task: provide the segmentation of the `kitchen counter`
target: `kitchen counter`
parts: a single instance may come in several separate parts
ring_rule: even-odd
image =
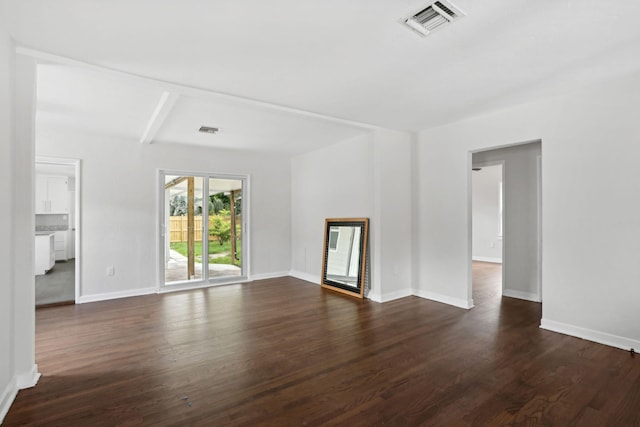
[[[36,232],[35,237],[35,275],[43,275],[53,267],[55,263],[55,232],[43,231],[41,232]]]

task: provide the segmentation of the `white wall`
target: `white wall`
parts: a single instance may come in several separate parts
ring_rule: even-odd
[[[473,260],[502,263],[502,237],[500,233],[500,201],[499,186],[502,180],[502,165],[482,166],[481,170],[472,172],[472,254]]]
[[[13,335],[14,331],[12,302],[13,298],[14,283],[12,278],[13,262],[11,249],[13,241],[12,231],[12,209],[0,209],[0,241],[6,242],[0,246],[0,423],[14,397],[15,390],[14,378]],[[12,172],[11,150],[13,138],[11,129],[12,117],[12,82],[11,73],[13,58],[11,51],[12,45],[9,35],[4,29],[4,17],[0,13],[0,195],[5,202],[11,199],[13,179]]]
[[[4,242],[0,251],[0,423],[16,395],[18,389],[33,386],[38,378],[34,347],[35,343],[34,252],[34,217],[24,213],[32,211],[33,161],[33,117],[35,80],[34,65],[32,60],[15,56],[13,43],[5,30],[4,15],[0,5],[0,190],[4,203],[4,208],[0,210],[0,238]]]
[[[411,164],[414,141],[409,133],[381,129],[374,132],[374,213],[370,226],[372,230],[372,249],[371,266],[373,274],[373,282],[371,298],[377,301],[383,302],[411,295],[413,294],[412,255],[413,234],[412,229],[413,212],[412,208],[413,192],[413,178]]]
[[[291,274],[315,283],[320,283],[324,232],[324,222],[326,218],[371,217],[373,213],[373,160],[372,135],[358,137],[315,151],[292,158],[291,163],[292,200],[291,205],[292,229],[291,227],[292,245]]]
[[[471,167],[471,155],[457,143],[448,143],[440,142],[440,137],[423,132],[419,138],[415,155],[415,172],[417,184],[414,229],[415,248],[414,261],[414,283],[416,295],[464,308],[473,307],[472,295],[468,286],[471,280],[470,262],[471,252],[469,235],[471,228],[471,218],[469,210],[470,196],[469,188],[471,184],[469,171]]]
[[[17,375],[17,384],[20,389],[35,385],[39,376],[35,362],[35,241],[34,237],[35,225],[35,215],[26,213],[34,213],[35,170],[34,154],[36,82],[36,63],[31,57],[16,56],[15,66],[14,107],[14,121],[15,143],[13,153],[13,188],[12,207],[15,213],[12,220],[13,242],[12,246],[14,275],[14,320],[17,332],[14,337],[15,368]]]
[[[524,144],[505,148],[474,153],[472,157],[473,163],[483,163],[499,161],[504,161],[504,196],[505,202],[504,211],[504,237],[503,290],[503,295],[534,301],[540,301],[539,291],[538,242],[538,180],[537,159],[541,154],[541,145],[539,141],[532,143]]]
[[[249,174],[251,212],[250,237],[251,255],[250,266],[252,278],[286,274],[290,268],[291,216],[290,167],[289,158],[282,155],[218,150],[187,146],[154,144],[143,145],[134,140],[126,140],[86,134],[70,133],[38,128],[36,150],[38,155],[81,159],[81,252],[79,256],[81,267],[81,301],[120,295],[139,294],[155,291],[157,283],[157,207],[158,169],[173,169],[185,171],[239,174]],[[106,277],[106,266],[115,266],[115,277]]]
[[[468,237],[469,219],[468,202],[470,152],[525,141],[542,140],[543,314],[542,327],[571,334],[625,348],[640,347],[640,285],[640,271],[637,267],[640,254],[640,173],[638,168],[640,123],[637,119],[637,100],[640,96],[640,74],[552,99],[515,107],[422,132],[418,148],[419,180],[422,189],[418,208],[421,218],[418,229],[419,249],[419,288],[456,299],[468,298],[468,261],[471,250]]]
[[[386,301],[412,294],[411,254],[412,240],[411,226],[412,222],[411,197],[412,193],[411,170],[410,166],[412,143],[409,133],[387,130],[377,130],[371,134],[340,142],[326,148],[292,158],[292,275],[317,283],[320,283],[324,229],[324,219],[329,218],[370,217],[369,244],[370,280],[368,297],[376,301]]]

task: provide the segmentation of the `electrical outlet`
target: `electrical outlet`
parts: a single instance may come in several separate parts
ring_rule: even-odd
[[[106,275],[109,276],[114,276],[115,274],[115,268],[112,266],[108,266],[106,270]]]

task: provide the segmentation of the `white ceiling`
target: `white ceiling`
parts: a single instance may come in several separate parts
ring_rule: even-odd
[[[368,128],[343,123],[320,117],[312,117],[293,112],[231,98],[212,96],[205,92],[189,91],[185,88],[171,88],[177,99],[164,118],[155,120],[157,130],[148,142],[188,144],[230,149],[279,152],[291,154],[297,154],[317,149],[328,143],[333,143],[368,132]],[[37,124],[40,131],[48,128],[73,128],[85,131],[141,140],[166,89],[162,84],[73,65],[47,64],[38,65]],[[202,125],[220,128],[220,132],[214,135],[197,132]],[[192,94],[178,93],[183,90]]]
[[[467,16],[423,39],[399,23],[431,1],[403,0],[301,0],[203,0],[161,1],[1,0],[3,13],[11,14],[10,31],[20,45],[120,71],[195,88],[247,98],[355,122],[396,129],[418,130],[640,71],[640,1],[632,0],[614,2],[562,0],[452,0]],[[194,96],[181,96],[156,133],[154,142],[183,142],[249,149],[257,148],[303,152],[325,145],[330,139],[348,137],[370,130],[365,127],[218,97]],[[90,98],[71,91],[43,96],[38,107],[53,122],[93,127],[108,126],[97,118],[99,112],[122,119],[122,132],[141,137],[163,92],[133,79],[97,83],[103,76],[82,75],[88,70],[51,70],[49,85],[61,88],[54,80],[54,73],[83,84],[95,78]],[[203,124],[220,127],[224,131],[214,136],[193,134],[193,127]]]

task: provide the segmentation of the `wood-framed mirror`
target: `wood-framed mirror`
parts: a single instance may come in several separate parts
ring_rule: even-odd
[[[364,299],[365,278],[367,254],[367,246],[369,218],[330,218],[325,220],[325,229],[321,286],[336,291]]]

